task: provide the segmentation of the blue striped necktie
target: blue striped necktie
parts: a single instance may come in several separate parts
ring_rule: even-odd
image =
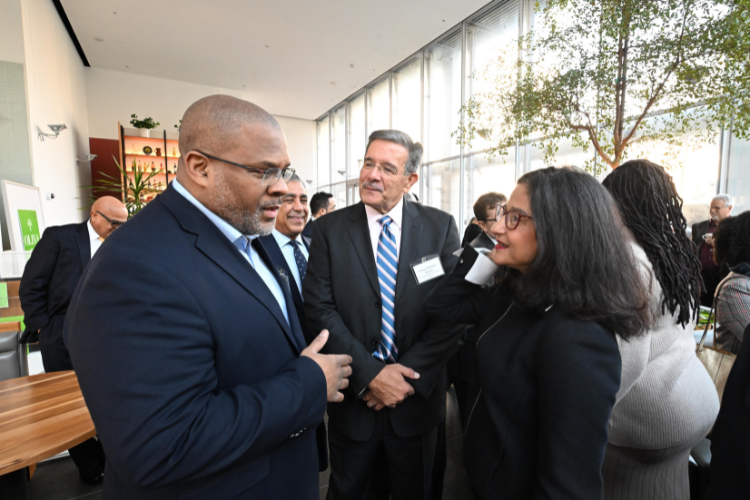
[[[382,227],[378,243],[377,254],[377,266],[381,295],[382,309],[381,332],[379,347],[373,354],[375,358],[387,363],[396,363],[398,358],[398,352],[395,342],[396,335],[395,328],[395,295],[398,260],[398,252],[394,235],[390,232],[389,225],[394,221],[388,216],[384,216],[378,220]]]

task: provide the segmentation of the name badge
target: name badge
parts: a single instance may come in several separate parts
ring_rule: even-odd
[[[423,283],[444,275],[444,270],[439,255],[435,254],[423,257],[411,263],[410,265],[417,283],[421,285]]]

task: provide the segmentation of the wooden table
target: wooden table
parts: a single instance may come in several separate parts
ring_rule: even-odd
[[[3,477],[2,489],[3,499],[8,498],[9,490],[14,490],[19,478],[26,479],[28,473],[25,468],[70,448],[96,435],[96,431],[83,398],[75,373],[71,370],[18,378],[0,382],[0,473]]]

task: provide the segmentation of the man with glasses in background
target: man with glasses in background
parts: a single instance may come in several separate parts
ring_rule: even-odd
[[[328,337],[324,330],[307,347],[288,287],[257,237],[271,234],[292,174],[285,137],[277,121],[259,106],[233,97],[215,94],[193,103],[183,116],[179,138],[180,158],[176,179],[115,236],[86,271],[72,302],[65,334],[82,391],[108,458],[103,495],[109,499],[138,500],[173,498],[245,498],[314,500],[319,497],[316,428],[323,420],[327,401],[342,401],[350,368],[350,356],[318,354]],[[117,269],[116,279],[106,273]]]
[[[116,229],[127,221],[128,211],[121,201],[111,196],[104,196],[95,201],[90,212],[90,219],[85,222],[47,228],[34,249],[25,267],[19,290],[19,297],[24,314],[25,332],[25,342],[33,342],[38,338],[44,368],[47,373],[74,369],[63,338],[63,331],[69,304],[74,291],[87,265],[104,241]],[[81,479],[88,484],[98,484],[103,480],[104,458],[101,446],[96,439],[92,438],[70,449],[69,453],[78,469]]]
[[[452,269],[457,259],[453,254],[460,246],[454,217],[437,209],[406,201],[403,196],[418,180],[417,170],[421,162],[422,146],[400,130],[380,130],[370,135],[360,175],[361,203],[337,210],[316,221],[303,294],[308,325],[314,330],[328,327],[331,336],[324,352],[349,354],[353,359],[351,381],[343,404],[328,406],[331,473],[327,498],[335,500],[357,500],[389,489],[392,498],[422,500],[430,498],[432,468],[437,440],[437,427],[445,419],[446,405],[445,365],[457,345],[460,329],[431,320],[425,312],[423,301],[445,272]]]

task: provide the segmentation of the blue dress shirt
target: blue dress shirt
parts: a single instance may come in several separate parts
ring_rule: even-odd
[[[193,196],[175,179],[172,184],[176,191],[184,197],[207,217],[229,240],[240,252],[243,256],[255,270],[264,282],[276,299],[288,324],[289,322],[288,312],[283,292],[272,270],[268,268],[263,260],[254,248],[249,243],[259,235],[244,235],[226,221],[208,209],[203,205]],[[250,255],[241,249],[245,246],[243,239],[247,239],[247,245],[250,247]]]

